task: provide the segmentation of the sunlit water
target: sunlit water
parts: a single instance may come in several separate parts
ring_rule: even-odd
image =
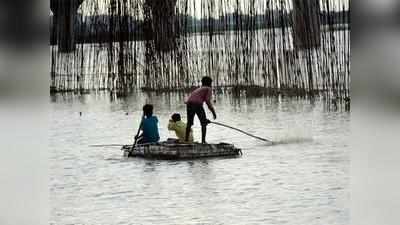
[[[331,111],[320,101],[311,102],[305,99],[268,97],[252,98],[234,98],[226,95],[216,96],[217,121],[278,142],[278,145],[269,146],[258,140],[226,128],[209,125],[207,142],[231,142],[242,149],[244,155],[238,158],[186,160],[182,161],[164,161],[135,158],[124,158],[118,147],[88,147],[94,144],[127,144],[131,143],[141,116],[141,107],[146,101],[155,105],[155,114],[159,119],[160,134],[162,139],[175,136],[166,129],[170,115],[174,112],[186,113],[182,95],[149,95],[138,93],[124,99],[112,99],[107,93],[80,96],[62,95],[51,97],[52,121],[50,142],[51,146],[51,224],[63,225],[68,224],[111,224],[210,224],[274,224],[307,225],[318,224],[341,225],[349,223],[349,153],[348,144],[350,113],[342,111]],[[196,140],[200,138],[199,123],[196,118],[194,130]]]

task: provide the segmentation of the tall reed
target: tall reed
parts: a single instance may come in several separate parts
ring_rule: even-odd
[[[350,51],[349,0],[331,0],[317,1],[319,16],[309,18],[310,24],[318,23],[318,31],[313,31],[320,42],[311,48],[297,48],[294,39],[298,36],[294,24],[293,2],[287,0],[117,0],[86,0],[78,10],[77,20],[75,24],[76,50],[71,53],[60,53],[55,42],[51,47],[51,91],[85,91],[106,89],[118,92],[123,94],[135,89],[158,90],[172,91],[189,88],[198,85],[202,76],[211,76],[218,87],[225,87],[269,90],[275,93],[286,92],[296,95],[325,93],[332,98],[349,98],[350,76]]]

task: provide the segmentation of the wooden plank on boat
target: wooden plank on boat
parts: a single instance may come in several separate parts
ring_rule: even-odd
[[[208,157],[219,157],[238,156],[242,154],[241,150],[233,145],[228,143],[210,144],[201,144],[197,143],[189,144],[185,144],[165,142],[161,142],[159,143],[154,143],[150,144],[138,145],[131,151],[131,145],[125,145],[121,148],[124,152],[124,156],[131,157],[156,158],[154,159],[190,159]]]

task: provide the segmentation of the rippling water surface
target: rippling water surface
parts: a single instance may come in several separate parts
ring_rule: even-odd
[[[104,93],[79,96],[69,95],[51,96],[52,120],[50,144],[51,154],[51,224],[101,224],[105,225],[122,224],[244,224],[272,224],[309,225],[318,224],[341,225],[349,223],[349,159],[348,138],[350,130],[350,116],[349,112],[328,110],[321,101],[313,101],[301,99],[269,97],[249,98],[244,97],[234,98],[228,95],[216,96],[217,121],[245,130],[256,135],[278,141],[278,145],[268,146],[260,141],[228,129],[209,125],[207,142],[231,142],[241,148],[244,154],[239,158],[174,161],[149,160],[137,158],[124,158],[118,147],[88,147],[94,144],[131,144],[140,119],[142,105],[147,102],[154,104],[156,114],[159,118],[160,136],[164,139],[175,135],[167,130],[168,119],[173,112],[185,113],[184,96],[176,94],[162,95],[152,95],[137,93],[123,99],[115,99]],[[200,127],[197,120],[194,127],[196,140],[200,140]]]

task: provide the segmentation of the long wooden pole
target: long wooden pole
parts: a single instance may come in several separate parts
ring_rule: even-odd
[[[273,142],[267,139],[253,135],[249,133],[234,127],[232,127],[228,125],[217,122],[212,122],[210,123],[225,127],[232,129],[247,135],[260,140],[270,143],[274,143]]]
[[[120,147],[125,145],[123,144],[98,144],[94,145],[89,145],[89,147]]]

